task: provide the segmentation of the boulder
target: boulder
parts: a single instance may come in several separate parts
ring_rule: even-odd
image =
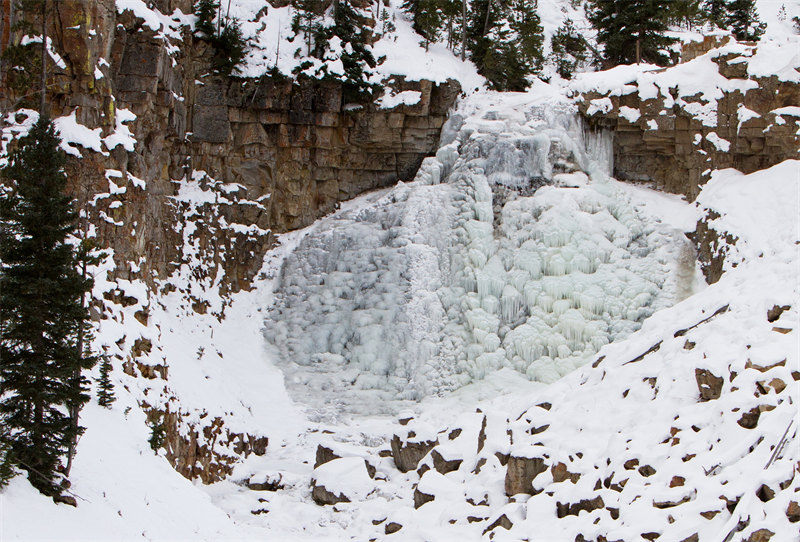
[[[548,467],[543,459],[538,457],[530,458],[511,455],[508,459],[505,480],[505,491],[506,495],[511,496],[521,493],[533,494],[532,481],[540,474],[546,471]]]
[[[327,505],[363,499],[374,490],[374,483],[368,475],[365,459],[358,457],[345,457],[331,460],[314,469],[311,483],[313,500],[319,505]]]
[[[408,472],[415,469],[424,456],[428,454],[432,448],[438,444],[438,439],[434,440],[422,440],[417,442],[407,439],[413,439],[415,435],[412,430],[406,440],[401,440],[400,436],[394,435],[391,442],[392,455],[396,466],[402,472]]]
[[[700,400],[701,402],[717,399],[720,397],[724,379],[716,376],[707,369],[701,369],[697,368],[695,371],[695,376],[700,395]]]

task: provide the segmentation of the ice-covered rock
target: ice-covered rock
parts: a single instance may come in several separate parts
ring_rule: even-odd
[[[523,112],[501,109],[466,118],[452,141],[424,163],[415,181],[364,198],[315,225],[285,262],[264,332],[283,367],[289,389],[319,408],[318,417],[335,417],[341,412],[395,412],[401,402],[452,390],[507,366],[537,381],[552,382],[586,362],[599,348],[636,330],[651,313],[674,302],[686,291],[677,263],[690,247],[687,238],[644,214],[607,178],[611,167],[610,140],[606,134],[585,132],[573,110],[550,106],[528,106]]]

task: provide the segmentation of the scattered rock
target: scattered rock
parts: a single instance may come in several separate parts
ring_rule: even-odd
[[[779,319],[783,312],[788,311],[791,307],[790,305],[786,305],[782,306],[775,305],[767,311],[767,318],[768,322],[773,323]]]
[[[349,498],[341,493],[337,495],[332,492],[327,490],[324,486],[316,485],[316,480],[312,480],[312,498],[318,505],[331,505],[343,502],[350,502]]]
[[[775,533],[765,528],[763,528],[755,531],[748,537],[747,542],[769,542]]]
[[[557,483],[563,482],[569,479],[573,484],[577,483],[580,478],[580,473],[575,473],[569,472],[565,463],[559,462],[551,468],[551,473],[553,477],[554,482]]]
[[[442,456],[435,448],[431,452],[431,457],[433,461],[433,466],[439,473],[444,474],[458,470],[463,461],[462,459],[445,460]]]
[[[421,492],[418,488],[415,488],[414,495],[414,505],[415,509],[419,508],[423,505],[434,500],[435,496],[425,493]]]
[[[398,523],[394,522],[390,522],[385,525],[384,533],[388,535],[391,534],[395,533],[402,529],[402,525]]]
[[[53,501],[58,504],[65,504],[73,507],[77,507],[77,502],[75,497],[68,495],[59,494],[52,497]]]
[[[707,401],[717,399],[720,397],[724,379],[716,376],[707,369],[699,369],[695,369],[695,376],[700,395],[700,401]]]
[[[656,473],[656,471],[652,466],[648,465],[644,465],[638,469],[638,471],[642,476],[647,477],[651,476]]]
[[[254,475],[246,484],[249,489],[257,491],[275,491],[284,489],[284,485],[282,483],[282,475],[278,473],[279,474],[271,474],[263,476],[258,476]]]
[[[313,500],[319,505],[327,505],[361,500],[374,490],[374,481],[369,477],[365,460],[360,457],[344,457],[342,458],[334,459],[315,468],[311,482]]]
[[[786,511],[786,515],[789,521],[793,523],[796,523],[800,521],[800,504],[796,501],[790,501],[787,507]]]
[[[581,511],[585,511],[590,512],[597,509],[603,508],[605,505],[601,496],[598,496],[592,499],[583,499],[576,503],[565,503],[557,502],[556,506],[557,518],[563,518],[569,515],[578,516]]]
[[[394,435],[391,442],[392,455],[396,466],[402,472],[408,472],[417,468],[420,461],[432,448],[438,444],[438,440],[415,442],[402,441],[398,435]]]
[[[326,446],[322,444],[318,444],[316,452],[314,468],[320,467],[319,466],[335,459],[339,459],[341,456],[335,453],[331,448]]]
[[[626,461],[623,466],[627,470],[631,470],[635,469],[638,465],[640,460],[636,459],[631,459]]]
[[[503,514],[493,522],[483,531],[483,535],[499,527],[509,530],[513,527],[513,524],[508,518],[505,514]]]
[[[547,466],[542,458],[531,458],[510,456],[508,459],[505,481],[505,489],[506,495],[510,496],[522,493],[533,494],[532,481],[540,474],[547,470]]]
[[[756,492],[757,497],[763,502],[767,502],[774,498],[775,494],[775,491],[765,484],[762,484]]]
[[[754,408],[747,412],[743,414],[737,422],[741,427],[749,429],[753,429],[757,426],[761,411],[758,407],[754,407]]]

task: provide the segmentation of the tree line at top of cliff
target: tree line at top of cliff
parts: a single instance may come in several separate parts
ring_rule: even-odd
[[[546,77],[554,72],[563,78],[569,78],[577,71],[596,66],[605,68],[624,63],[645,62],[665,65],[671,61],[670,48],[676,41],[669,31],[678,28],[716,28],[728,30],[740,41],[757,41],[766,27],[759,19],[754,0],[567,0],[574,15],[582,10],[592,28],[579,28],[579,23],[568,16],[552,35],[549,56],[545,55],[545,38],[538,0],[405,0],[402,6],[426,50],[434,43],[444,44],[458,57],[471,60],[493,89],[519,91],[528,87],[534,77]],[[286,40],[296,45],[295,55],[300,61],[293,71],[293,76],[342,81],[346,103],[372,100],[381,89],[373,74],[383,58],[376,58],[372,46],[381,36],[395,31],[387,0],[346,0],[291,0],[292,16],[291,35]],[[209,41],[215,50],[211,68],[226,75],[233,74],[244,59],[247,44],[236,20],[229,17],[218,0],[195,0],[196,36]]]

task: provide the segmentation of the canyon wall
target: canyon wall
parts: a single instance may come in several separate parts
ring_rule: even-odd
[[[663,190],[684,195],[690,201],[695,199],[713,170],[734,168],[748,174],[788,160],[800,158],[800,77],[797,66],[776,64],[775,73],[766,73],[764,66],[769,51],[759,51],[758,45],[733,43],[729,37],[709,36],[700,41],[684,44],[681,63],[676,67],[642,72],[637,76],[631,76],[616,88],[593,88],[577,93],[579,111],[591,127],[612,130],[614,134],[614,176],[621,180],[645,183]],[[702,268],[709,282],[717,282],[722,272],[723,246],[736,241],[719,235],[708,224],[713,216],[700,220],[694,235]]]
[[[249,288],[277,234],[306,226],[344,201],[370,190],[412,179],[424,157],[436,151],[441,128],[461,89],[454,80],[439,84],[395,78],[386,85],[395,92],[418,91],[418,103],[385,109],[371,103],[355,105],[343,102],[341,84],[334,81],[292,80],[281,75],[246,78],[216,76],[209,70],[210,44],[193,36],[189,25],[192,0],[117,3],[113,0],[63,0],[52,2],[47,24],[50,52],[47,64],[47,101],[50,116],[59,123],[68,153],[69,187],[87,218],[83,225],[113,257],[91,310],[105,341],[103,348],[119,368],[126,388],[142,391],[138,401],[171,464],[183,475],[210,483],[226,476],[242,455],[265,453],[267,437],[227,429],[225,412],[207,412],[203,404],[189,404],[169,385],[169,367],[186,353],[173,351],[160,339],[180,311],[209,318],[205,331],[213,335],[213,325],[225,317],[228,294]],[[40,44],[23,42],[24,35],[41,33],[40,14],[25,13],[16,8],[0,13],[4,57],[0,72],[2,77],[3,145],[6,151],[38,109]],[[178,307],[165,311],[162,300],[173,293],[181,299]],[[29,21],[30,27],[9,32],[14,22]]]

